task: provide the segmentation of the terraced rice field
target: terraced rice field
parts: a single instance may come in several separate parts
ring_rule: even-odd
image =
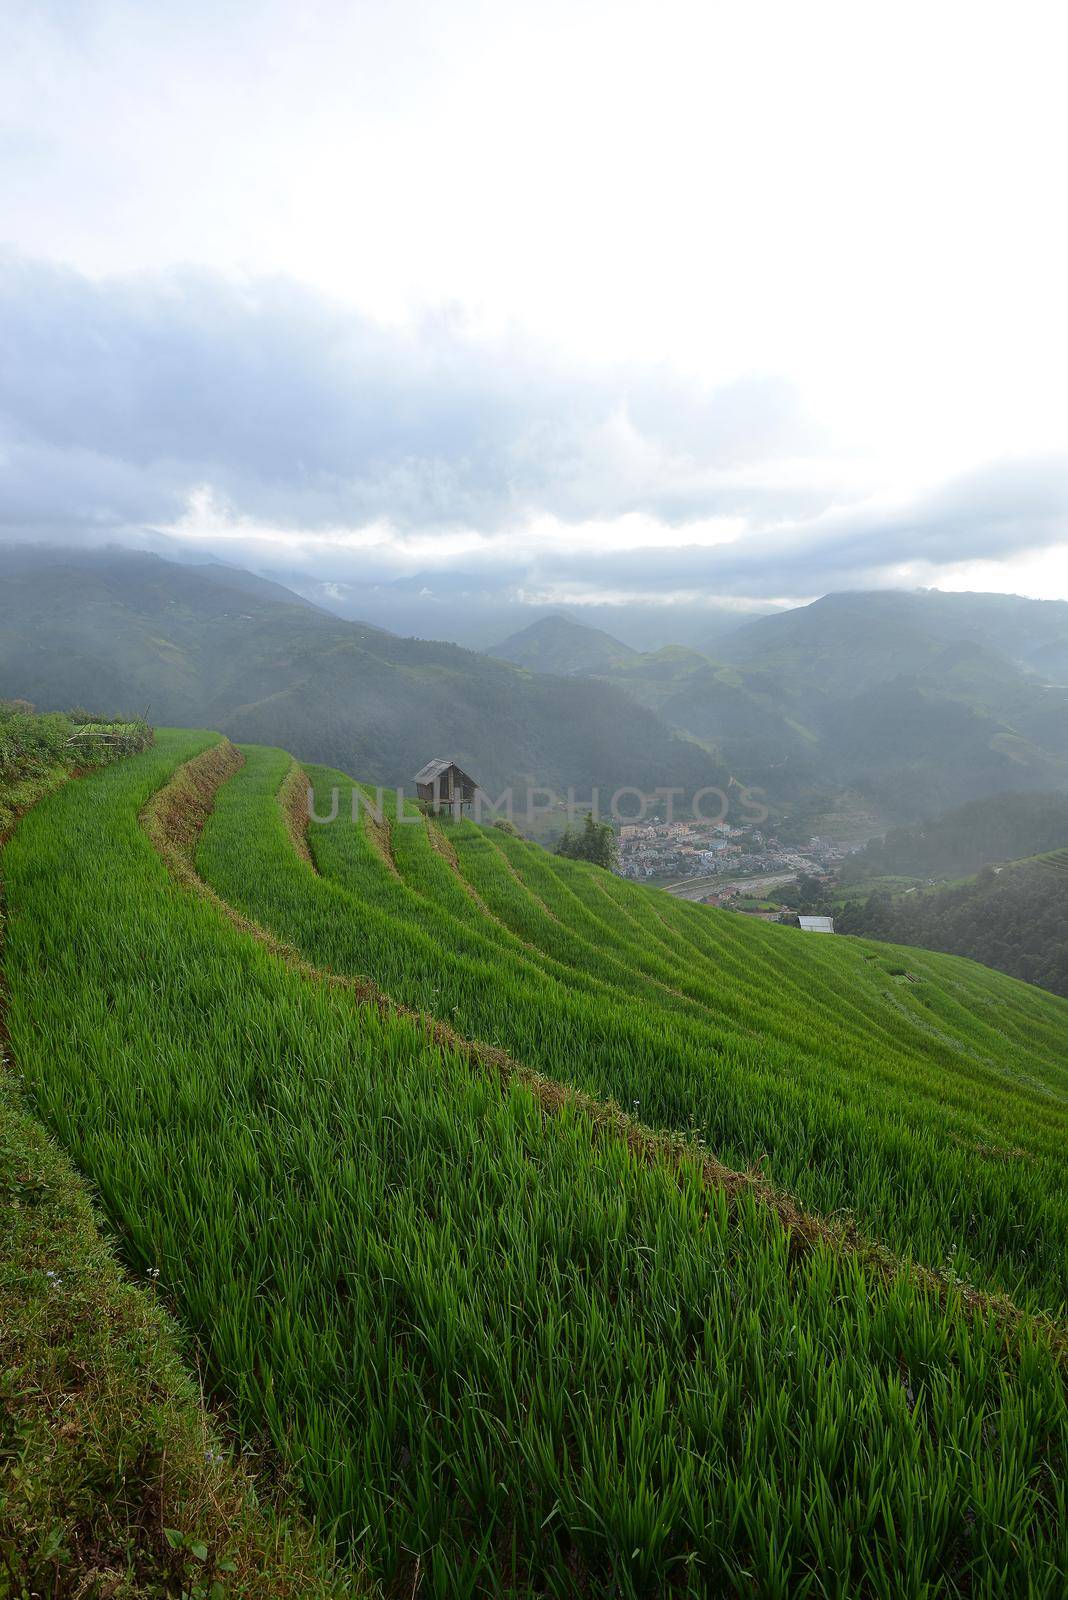
[[[151,1269],[200,1350],[209,1382],[244,1439],[266,1440],[296,1475],[308,1507],[350,1557],[396,1595],[1060,1596],[1068,1551],[1064,1315],[1067,1004],[964,961],[758,926],[644,891],[488,830],[399,820],[300,827],[304,780],[283,753],[249,748],[238,767],[209,733],[172,732],[146,753],[53,795],[24,819],[5,853],[9,1022],[15,1058],[41,1113],[95,1184],[134,1268]],[[339,775],[315,771],[320,814]]]
[[[1062,849],[1030,859],[1035,863],[1049,870],[1062,874],[1068,874],[1068,849]]]
[[[336,822],[309,828],[317,874],[295,852],[277,796],[291,764],[284,752],[253,749],[222,791],[199,848],[198,867],[220,894],[325,969],[367,976],[399,1002],[451,1021],[464,1036],[498,1046],[536,1070],[614,1100],[653,1125],[698,1134],[729,1167],[763,1166],[766,1177],[824,1215],[848,1213],[866,1235],[934,1267],[1056,1313],[1065,1304],[1068,1203],[1064,1183],[1066,1007],[971,963],[859,941],[812,941],[793,929],[768,928],[681,904],[471,823],[429,829],[420,817],[388,827],[390,862],[372,831],[351,821],[351,779],[315,768],[316,815],[326,816],[334,786],[347,797]]]

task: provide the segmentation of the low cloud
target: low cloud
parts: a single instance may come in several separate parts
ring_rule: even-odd
[[[489,583],[522,581],[532,592],[579,597],[600,594],[806,597],[835,588],[871,586],[976,561],[1000,562],[1065,541],[1068,524],[1068,459],[990,464],[910,500],[896,499],[860,463],[836,456],[787,384],[761,375],[707,392],[657,368],[568,371],[526,344],[481,341],[453,313],[426,318],[414,328],[384,328],[285,279],[237,282],[194,270],[126,280],[93,281],[67,269],[9,257],[0,264],[0,535],[11,538],[143,542],[160,528],[229,556],[346,579],[461,566]]]

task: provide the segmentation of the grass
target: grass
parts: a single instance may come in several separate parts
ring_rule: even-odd
[[[290,764],[284,753],[248,747],[245,766],[222,788],[199,849],[199,868],[222,895],[323,968],[366,976],[401,1003],[448,1020],[464,1035],[504,1049],[536,1071],[637,1110],[651,1125],[695,1133],[731,1168],[756,1167],[812,1210],[855,1218],[861,1232],[930,1267],[1058,1315],[1064,1306],[1068,1198],[1065,1188],[1067,1006],[962,960],[918,954],[858,941],[818,941],[793,929],[767,928],[649,893],[582,864],[560,861],[523,841],[467,823],[447,830],[467,881],[496,922],[468,895],[443,899],[438,886],[445,868],[422,823],[393,825],[393,873],[365,829],[344,820],[310,829],[310,844],[322,876],[315,877],[293,851],[277,798]],[[336,775],[313,768],[324,816]],[[891,969],[905,965],[922,980],[902,985]]]
[[[265,1496],[205,1410],[198,1386],[183,1364],[183,1340],[147,1276],[138,1284],[125,1275],[105,1235],[88,1186],[24,1104],[14,1065],[0,1052],[0,1596],[108,1596],[112,1600],[153,1600],[165,1596],[220,1600],[229,1595],[325,1598],[354,1593],[353,1582],[336,1574],[326,1547],[281,1506],[277,1492]],[[66,718],[23,718],[7,721],[7,759],[0,780],[0,818],[12,819],[69,778],[73,759],[66,747]],[[0,1048],[5,1045],[4,993],[0,992]],[[134,728],[130,735],[143,744],[145,730]]]
[[[67,715],[56,712],[36,714],[26,701],[0,701],[0,841],[4,838],[21,813],[76,771],[105,765],[115,757],[116,749],[104,741],[77,741],[75,735],[88,731]],[[104,722],[92,725],[92,732],[121,735],[124,752],[144,748],[151,740],[151,730],[143,723]]]
[[[325,1530],[398,1594],[430,1596],[834,1596],[1059,1596],[1068,1526],[1064,1365],[1047,1332],[1024,1317],[1011,1325],[957,1288],[886,1268],[827,1236],[792,1234],[754,1192],[709,1183],[701,1150],[678,1143],[672,1162],[562,1093],[554,1101],[417,1020],[359,1000],[361,988],[311,976],[296,958],[244,931],[185,874],[172,878],[137,820],[145,805],[209,737],[171,732],[151,751],[52,796],[22,822],[5,856],[11,917],[6,952],[12,1038],[34,1103],[95,1184],[135,1271],[159,1268],[161,1289],[199,1343],[208,1380],[246,1439],[270,1442]],[[277,936],[301,883],[317,930],[325,907],[363,931],[376,954],[380,918],[413,964],[412,996],[434,999],[405,897],[430,904],[383,865],[365,896],[319,878],[293,852],[276,799],[285,764],[254,763],[225,786],[198,858],[217,881],[227,854],[264,879],[260,908]],[[497,927],[464,891],[449,914],[459,975],[480,967]],[[607,948],[604,965],[578,974],[578,1002],[598,1006],[597,1027],[627,1012],[625,985]],[[522,971],[505,996],[563,992],[549,952],[537,960],[515,934],[499,940]],[[636,913],[624,895],[603,919],[620,933]],[[168,824],[188,852],[197,832],[174,811]],[[692,935],[664,925],[663,958]],[[710,973],[686,1006],[715,1005]],[[681,1006],[675,1026],[699,1026]]]
[[[148,1283],[137,1285],[125,1276],[101,1230],[83,1181],[22,1105],[10,1073],[0,1081],[0,1595],[107,1595],[113,1600],[142,1600],[167,1595],[209,1600],[231,1596],[337,1598],[353,1588],[332,1571],[326,1552],[297,1521],[278,1514],[210,1421],[198,1388],[181,1362],[181,1336]]]
[[[1014,861],[1006,864],[1010,868],[1038,866],[1045,870],[1057,873],[1062,875],[1068,873],[1068,848],[1048,852]]]

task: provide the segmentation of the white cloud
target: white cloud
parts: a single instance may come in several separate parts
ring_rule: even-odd
[[[965,571],[996,587],[1068,582],[1059,563],[1012,554],[1058,542],[1064,501],[1034,502],[1068,445],[1061,390],[1068,357],[1066,232],[1060,198],[1068,109],[1061,82],[1068,28],[1061,6],[1024,0],[1012,10],[980,0],[718,4],[707,0],[568,0],[378,4],[331,0],[245,0],[158,8],[126,0],[10,0],[0,66],[0,225],[24,274],[0,333],[8,380],[0,447],[9,528],[173,526],[202,540],[312,561],[360,560],[382,574],[449,562],[533,565],[539,582],[564,581],[567,559],[625,557],[629,581],[660,593],[673,571],[779,594],[921,570],[954,581]],[[948,484],[971,486],[956,510],[943,499]],[[74,268],[48,276],[32,259]],[[214,512],[191,498],[207,484]]]

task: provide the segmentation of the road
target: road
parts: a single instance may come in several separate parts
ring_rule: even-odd
[[[767,898],[774,889],[796,882],[797,872],[781,872],[772,874],[742,879],[729,879],[720,874],[698,877],[683,878],[667,884],[660,885],[665,891],[679,898],[695,901],[699,901],[709,894],[729,886],[743,895],[756,898]]]

